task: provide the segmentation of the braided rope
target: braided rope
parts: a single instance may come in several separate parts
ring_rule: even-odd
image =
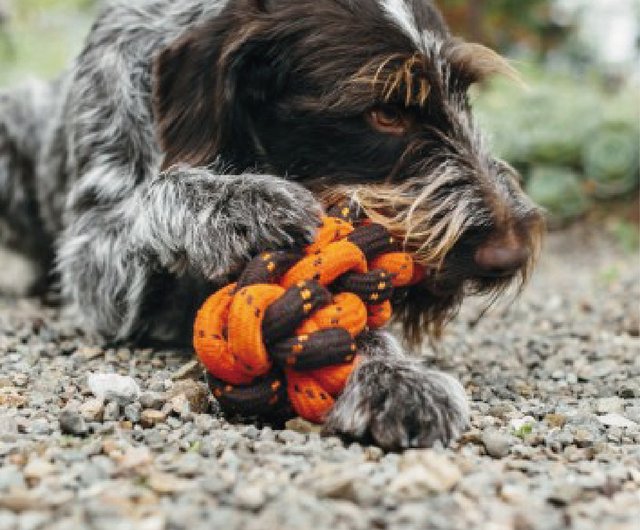
[[[224,287],[208,298],[198,312],[194,327],[194,348],[208,375],[209,386],[225,412],[237,414],[282,417],[295,413],[313,422],[320,423],[342,390],[358,360],[356,338],[366,328],[380,328],[391,318],[391,299],[393,288],[414,283],[422,273],[408,254],[398,251],[396,242],[381,225],[364,224],[356,228],[350,223],[337,217],[325,217],[314,242],[301,253],[280,251],[262,253],[250,262],[237,282]]]

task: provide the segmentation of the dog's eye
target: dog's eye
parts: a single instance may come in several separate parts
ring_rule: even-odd
[[[408,120],[397,108],[390,106],[378,106],[368,111],[367,118],[372,127],[377,130],[384,133],[401,136],[407,132],[409,124]]]

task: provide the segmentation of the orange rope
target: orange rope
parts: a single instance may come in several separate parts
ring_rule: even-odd
[[[355,339],[366,328],[379,328],[387,323],[392,313],[390,298],[393,288],[409,285],[420,279],[423,274],[408,254],[394,250],[394,239],[378,225],[367,223],[357,228],[342,219],[326,216],[314,242],[299,257],[285,252],[264,253],[252,261],[238,281],[221,289],[207,299],[195,319],[193,344],[198,357],[210,375],[209,382],[223,410],[244,414],[265,414],[290,407],[299,415],[313,422],[321,422],[344,387],[358,359]],[[343,291],[332,295],[326,287]]]

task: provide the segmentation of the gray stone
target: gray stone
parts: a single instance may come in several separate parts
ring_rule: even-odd
[[[142,406],[139,402],[130,403],[124,406],[124,414],[125,418],[135,424],[139,422],[141,418]]]
[[[84,419],[77,410],[70,408],[65,408],[60,412],[59,418],[60,428],[63,434],[82,436],[88,433],[88,428]]]
[[[108,401],[104,407],[103,420],[106,421],[117,421],[120,416],[120,406],[117,401]]]
[[[25,487],[24,477],[18,467],[14,465],[4,465],[0,467],[0,491],[11,489],[20,489]]]
[[[495,458],[501,458],[505,456],[509,453],[511,444],[511,438],[507,435],[501,433],[497,431],[489,431],[484,432],[482,435],[482,442],[488,454]]]
[[[81,405],[79,409],[80,413],[85,420],[91,422],[97,422],[102,421],[104,412],[104,401],[100,398],[94,398],[88,400]]]
[[[150,391],[149,392],[145,392],[140,395],[139,401],[143,408],[160,410],[166,402],[166,397],[163,393]]]
[[[87,376],[87,384],[90,390],[97,398],[114,401],[123,406],[137,399],[140,395],[140,388],[136,381],[130,376],[123,376],[113,373],[92,373]]]
[[[242,509],[257,510],[263,506],[266,499],[263,489],[254,485],[240,485],[236,490],[234,494],[236,505]]]
[[[624,400],[619,397],[609,397],[598,399],[596,405],[596,412],[600,414],[615,413],[619,413],[623,411],[624,407]]]
[[[611,427],[628,428],[632,427],[636,427],[639,425],[637,423],[626,418],[620,414],[611,413],[598,417],[598,420],[604,425]]]
[[[289,430],[281,430],[276,435],[276,439],[282,442],[289,444],[297,444],[304,443],[305,439],[305,435],[295,431]]]

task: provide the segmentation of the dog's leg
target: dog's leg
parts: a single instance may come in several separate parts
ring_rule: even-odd
[[[364,358],[353,373],[344,391],[329,414],[324,429],[326,433],[341,435],[351,439],[369,441],[389,450],[402,449],[410,447],[428,447],[439,441],[446,445],[458,437],[468,427],[469,413],[466,395],[462,385],[450,375],[424,367],[419,361],[406,357],[397,341],[387,332],[376,331],[365,334],[358,345]]]
[[[237,270],[254,254],[267,248],[303,245],[312,238],[319,220],[320,209],[310,192],[295,184],[276,177],[252,175],[224,175],[201,169],[173,169],[110,205],[94,205],[95,199],[101,196],[89,182],[98,186],[102,183],[117,182],[117,176],[104,174],[87,175],[79,181],[70,196],[68,215],[72,220],[63,233],[58,255],[58,264],[64,296],[83,319],[86,327],[111,340],[128,339],[141,333],[153,322],[162,319],[155,312],[168,309],[146,303],[149,295],[162,291],[170,304],[178,303],[167,293],[173,286],[167,279],[167,272],[177,275],[188,273],[212,281],[225,280],[225,276]]]

